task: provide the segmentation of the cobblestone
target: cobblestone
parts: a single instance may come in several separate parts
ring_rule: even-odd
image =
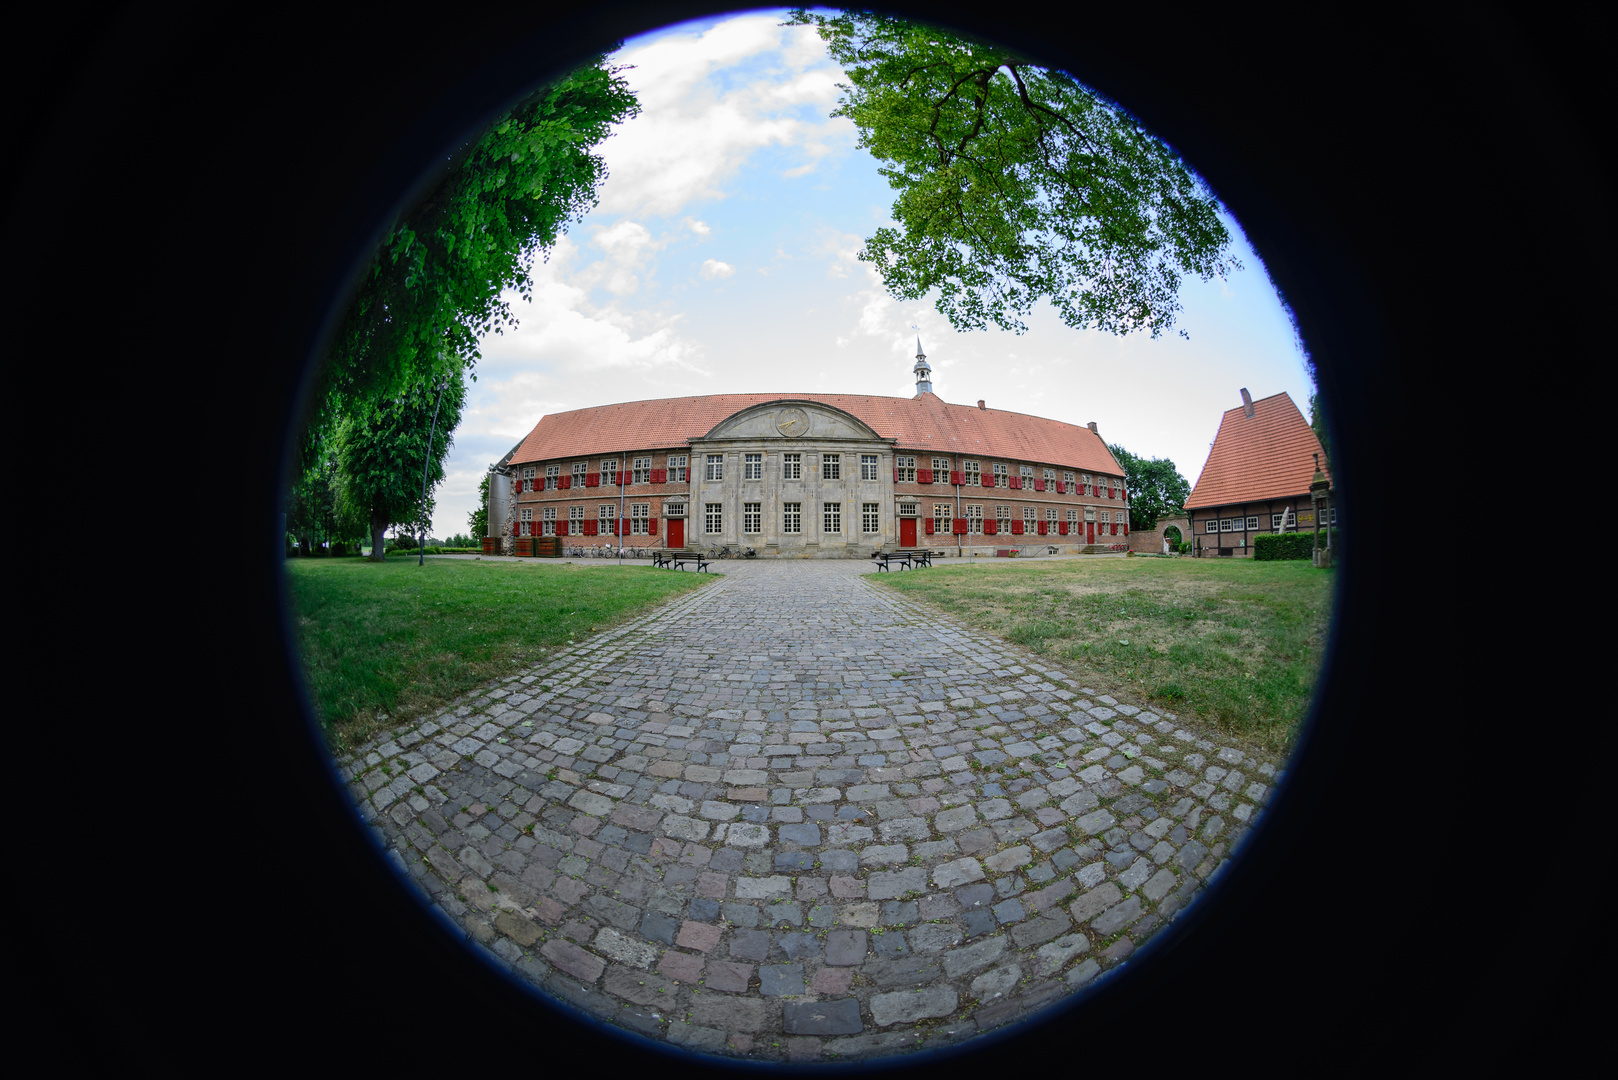
[[[838,1061],[890,1055],[990,1030],[1092,982],[1183,911],[1266,807],[1285,765],[1197,730],[1186,720],[1096,692],[1071,673],[862,579],[867,564],[817,561],[726,564],[724,576],[648,616],[590,638],[338,763],[387,856],[478,944],[537,989],[646,1036],[705,1053],[764,1061]]]

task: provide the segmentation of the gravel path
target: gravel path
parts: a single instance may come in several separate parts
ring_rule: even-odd
[[[340,763],[363,813],[393,860],[453,923],[519,978],[608,1022],[701,1052],[781,1061],[852,1060],[954,1042],[1014,1021],[1087,985],[1184,909],[1245,833],[1277,778],[1276,763],[1084,686],[1081,677],[861,579],[869,563],[772,561],[725,564],[719,580],[631,624],[596,636]]]

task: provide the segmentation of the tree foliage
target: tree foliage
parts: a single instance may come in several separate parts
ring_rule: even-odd
[[[475,508],[468,516],[468,522],[474,546],[480,544],[483,537],[487,537],[490,472],[486,472],[480,482],[478,503]]]
[[[825,16],[799,9],[791,14],[790,25],[813,25],[849,79],[834,116],[848,116],[898,195],[892,211],[901,228],[878,228],[858,256],[874,266],[895,298],[913,301],[938,288],[938,309],[958,329],[983,329],[989,323],[1021,333],[1034,304],[1046,298],[1070,328],[1092,327],[1118,334],[1147,329],[1154,338],[1175,322],[1181,276],[1222,277],[1241,266],[1227,251],[1230,239],[1213,196],[1173,151],[1127,115],[1061,71],[1038,67],[1007,48],[865,10]]]
[[[1129,520],[1131,530],[1147,531],[1155,529],[1160,519],[1184,514],[1184,503],[1190,493],[1190,485],[1169,459],[1137,457],[1118,445],[1110,445],[1109,449],[1124,471],[1129,501]]]
[[[360,532],[370,532],[377,553],[382,529],[419,520],[423,461],[437,384],[450,380],[433,447],[430,484],[443,479],[442,462],[464,402],[466,375],[474,379],[480,339],[517,322],[503,296],[510,289],[530,299],[532,262],[595,203],[608,169],[593,151],[615,125],[637,114],[639,106],[619,70],[599,58],[527,98],[451,156],[438,180],[417,204],[390,226],[336,326],[300,441],[301,467],[296,492],[329,467],[335,467],[336,513]]]
[[[381,557],[383,532],[392,525],[409,525],[413,534],[424,518],[430,520],[433,505],[432,490],[444,477],[443,465],[464,405],[466,388],[458,373],[449,377],[439,406],[437,386],[410,386],[395,398],[367,408],[351,409],[342,416],[334,440],[340,512],[365,521],[371,537],[373,557]],[[422,500],[424,463],[428,495],[425,507]]]

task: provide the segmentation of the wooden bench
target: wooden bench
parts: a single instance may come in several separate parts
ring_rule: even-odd
[[[935,554],[943,554],[927,549],[901,549],[891,554],[906,558],[911,566],[915,568],[930,567],[932,563],[932,559]]]
[[[696,571],[705,572],[709,571],[710,563],[705,553],[698,551],[683,551],[668,552],[667,561],[672,564],[673,569],[680,570],[685,569],[687,563],[694,563]]]
[[[893,564],[897,564],[903,569],[908,569],[912,563],[909,555],[899,552],[886,552],[878,551],[871,556],[876,562],[879,571],[886,571],[891,569]]]

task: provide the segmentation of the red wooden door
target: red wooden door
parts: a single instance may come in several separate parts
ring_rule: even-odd
[[[667,521],[667,544],[670,549],[682,549],[684,545],[683,538],[684,520],[675,518]]]
[[[916,548],[917,534],[916,518],[900,518],[900,539],[901,547],[908,548]]]
[[[1092,545],[1095,541],[1095,522],[1086,522],[1086,542]]]

